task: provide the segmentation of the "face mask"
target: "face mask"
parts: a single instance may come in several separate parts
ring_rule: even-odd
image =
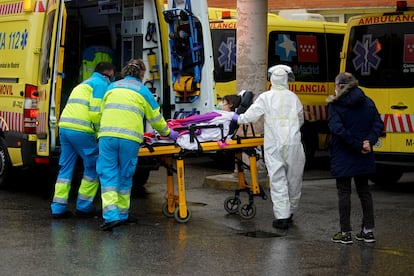
[[[337,96],[339,92],[336,88],[335,91],[335,95]]]
[[[115,81],[115,77],[114,75],[102,74],[105,76],[105,80],[106,79],[108,84],[109,84],[114,81]]]
[[[223,106],[224,106],[224,102],[221,101],[216,107],[216,110],[222,110]]]

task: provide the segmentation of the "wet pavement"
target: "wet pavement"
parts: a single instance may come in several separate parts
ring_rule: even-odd
[[[110,232],[99,231],[100,219],[79,219],[53,220],[50,216],[49,206],[51,198],[50,182],[53,176],[37,170],[16,175],[13,180],[18,187],[0,190],[0,275],[235,275],[414,275],[414,174],[405,174],[399,185],[392,188],[372,185],[375,213],[377,243],[371,244],[355,241],[353,245],[336,244],[330,241],[331,236],[339,229],[335,183],[324,166],[311,168],[306,171],[300,208],[294,216],[294,224],[286,231],[278,231],[272,227],[272,208],[270,199],[264,200],[260,197],[255,197],[257,212],[253,219],[245,220],[234,214],[228,214],[223,207],[225,198],[234,195],[234,190],[208,187],[205,183],[206,176],[232,173],[231,168],[225,168],[207,157],[186,159],[185,176],[187,203],[193,217],[184,225],[164,216],[161,207],[164,202],[166,170],[162,168],[152,172],[146,187],[146,193],[132,199],[131,214],[139,219],[137,224],[122,226]],[[361,212],[358,198],[354,190],[352,200],[352,222],[355,234],[359,229]],[[242,203],[247,203],[247,195],[241,194]],[[70,208],[74,209],[73,194]],[[96,205],[101,205],[98,198]]]

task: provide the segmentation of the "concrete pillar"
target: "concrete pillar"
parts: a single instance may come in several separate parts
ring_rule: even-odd
[[[268,0],[237,0],[238,23],[236,35],[237,39],[236,52],[236,88],[238,92],[242,90],[249,90],[254,92],[255,97],[262,92],[267,90],[266,84],[267,78],[267,18]],[[259,179],[266,175],[265,165],[261,159],[257,163]],[[259,134],[263,133],[263,120],[260,120],[252,124],[254,129],[255,134]],[[248,158],[245,154],[242,159],[248,164]],[[251,130],[249,126],[249,132],[251,135]]]
[[[253,91],[257,96],[257,94],[266,90],[267,66],[267,16],[268,0],[237,0],[238,23],[237,32],[237,54],[236,58],[237,64],[236,69],[237,87],[237,91],[246,90]]]

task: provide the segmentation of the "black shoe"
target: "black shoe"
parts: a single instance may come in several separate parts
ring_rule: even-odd
[[[120,220],[116,220],[116,221],[109,222],[107,223],[102,223],[104,224],[100,225],[100,229],[103,231],[111,231],[112,229],[121,225],[121,221]]]
[[[64,213],[56,214],[52,214],[52,218],[55,219],[64,219],[69,218],[73,216],[73,213],[70,211],[65,211]]]
[[[85,212],[78,210],[76,210],[76,217],[81,218],[97,218],[101,216],[102,212],[100,209],[99,210],[95,210],[91,212]]]
[[[285,230],[289,228],[288,221],[288,219],[277,219],[273,221],[273,227],[278,229],[282,229]]]
[[[138,219],[134,217],[129,216],[126,220],[122,220],[121,223],[124,225],[132,224],[136,224],[138,221]]]

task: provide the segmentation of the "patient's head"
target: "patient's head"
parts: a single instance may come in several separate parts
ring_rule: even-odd
[[[241,101],[241,97],[237,95],[225,95],[222,100],[222,104],[220,105],[220,109],[224,111],[235,111],[235,109],[239,106]]]

